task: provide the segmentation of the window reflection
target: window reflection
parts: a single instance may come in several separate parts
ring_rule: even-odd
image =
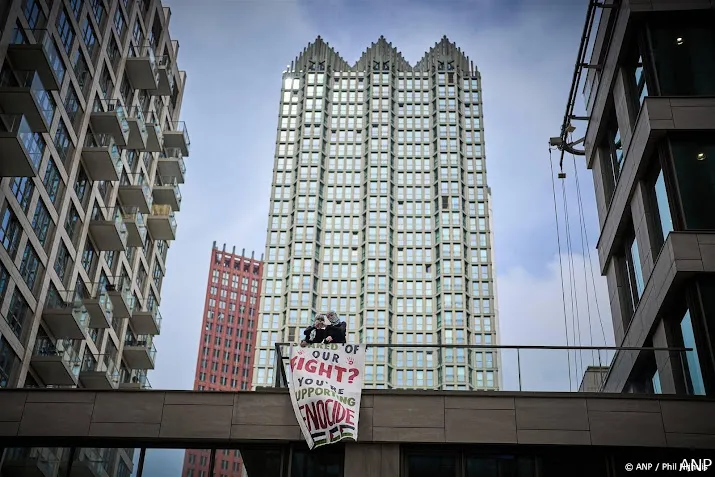
[[[692,351],[686,352],[686,362],[687,370],[686,383],[689,394],[701,395],[705,395],[705,389],[699,361],[698,353],[695,341],[690,311],[688,309],[680,323],[680,327],[684,348],[692,348]]]
[[[672,230],[673,232],[673,224],[667,192],[663,172],[661,169],[656,178],[653,189],[655,202],[657,213],[655,219],[657,224],[659,224],[662,235],[659,242],[660,247]]]
[[[678,137],[671,141],[671,147],[682,208],[684,215],[686,229],[693,230],[715,230],[715,214],[711,213],[715,205],[715,143],[712,139],[699,136]]]

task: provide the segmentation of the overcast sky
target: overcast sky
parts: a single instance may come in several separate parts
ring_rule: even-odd
[[[192,142],[176,240],[170,248],[162,295],[162,334],[157,339],[157,369],[149,376],[154,388],[191,389],[193,383],[211,246],[213,241],[260,255],[264,250],[282,70],[319,34],[351,64],[382,34],[413,64],[445,34],[473,60],[482,74],[488,180],[492,193],[501,344],[566,344],[566,336],[547,139],[559,133],[588,1],[582,0],[164,0],[171,9],[170,35],[180,42],[179,65],[188,75],[182,111]],[[569,344],[600,345],[613,342],[608,297],[597,264],[595,245],[598,235],[591,173],[583,167],[583,158],[576,158],[590,253],[583,252],[572,158],[566,157],[567,191],[573,254],[569,256],[562,227],[562,258],[565,267],[572,262],[574,281],[565,276]],[[529,389],[569,390],[569,372],[565,353],[530,352],[522,362],[522,385]],[[152,451],[147,460],[145,475],[180,475],[181,459]],[[504,358],[504,388],[514,389],[518,382],[514,356]],[[577,387],[589,355],[581,361],[571,356],[571,385]],[[571,311],[570,282],[574,282],[579,323]],[[556,183],[557,202],[562,215],[561,182]],[[581,338],[575,337],[573,329],[580,330]]]

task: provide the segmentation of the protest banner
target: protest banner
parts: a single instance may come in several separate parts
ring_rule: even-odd
[[[339,344],[312,344],[305,347],[291,346],[289,387],[295,415],[310,449],[348,439],[357,440],[360,404],[365,360],[365,349],[363,345]]]

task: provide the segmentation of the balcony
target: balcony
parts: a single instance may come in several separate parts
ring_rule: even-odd
[[[0,106],[4,113],[15,115],[24,115],[30,128],[33,132],[44,133],[48,132],[55,114],[56,105],[52,96],[45,88],[39,75],[34,71],[13,71],[5,68],[0,75]]]
[[[130,128],[125,109],[117,99],[112,100],[101,100],[98,106],[91,113],[90,120],[94,134],[108,134],[112,136],[118,146],[126,147],[129,135]]]
[[[96,207],[89,224],[89,231],[95,245],[99,251],[125,251],[127,246],[127,228],[124,223],[121,211],[118,207],[111,209],[107,209]]]
[[[183,156],[189,156],[190,142],[189,135],[184,121],[179,121],[177,122],[171,123],[169,129],[164,131],[164,146],[168,148],[179,148],[181,151]]]
[[[120,374],[120,378],[119,389],[152,389],[149,381],[147,377],[147,372],[142,370],[132,370],[130,371],[123,369]]]
[[[138,150],[146,150],[148,135],[147,127],[143,113],[139,107],[135,106],[131,109],[127,119],[129,124],[129,137],[127,143],[127,148]]]
[[[8,115],[0,114],[0,155],[3,159],[0,163],[0,177],[36,177],[44,149],[38,139],[39,133],[33,133],[25,117],[21,115]]]
[[[149,92],[153,95],[158,96],[170,96],[174,92],[175,81],[169,60],[171,59],[167,56],[160,56],[156,57],[156,61],[158,73],[158,88]]]
[[[48,300],[42,313],[42,319],[48,327],[53,336],[64,339],[77,340],[85,339],[85,333],[89,326],[89,316],[81,300],[77,300],[70,302],[58,302],[52,303]]]
[[[162,205],[154,204],[152,207],[152,213],[147,216],[147,225],[152,238],[155,240],[162,240],[171,241],[175,240],[177,226],[174,213],[169,205]]]
[[[120,201],[124,207],[128,207],[136,209],[139,213],[149,214],[153,203],[153,198],[150,186],[145,183],[133,185],[129,183],[124,184],[120,184],[118,193]]]
[[[151,46],[146,45],[141,47],[131,46],[126,61],[125,71],[134,89],[151,90],[157,90],[159,75],[155,54]]]
[[[100,288],[97,292],[97,297],[84,298],[83,303],[90,317],[89,327],[93,329],[108,329],[111,325],[113,308],[112,303],[107,291]]]
[[[100,355],[97,360],[88,350],[85,350],[85,354],[80,371],[79,378],[80,382],[84,388],[95,389],[117,389],[119,385],[119,372],[112,358],[107,355]]]
[[[161,326],[162,317],[157,307],[154,310],[134,311],[130,319],[130,324],[134,332],[140,335],[159,335]]]
[[[131,317],[134,306],[134,296],[131,290],[131,281],[118,278],[116,286],[108,286],[107,292],[112,303],[113,317],[121,319]]]
[[[162,177],[167,177],[173,179],[176,183],[181,184],[185,183],[186,166],[180,149],[176,148],[170,148],[160,154],[158,160],[157,167],[158,175]]]
[[[135,338],[128,334],[123,347],[123,359],[129,368],[143,370],[154,369],[156,354],[156,349],[151,335],[140,335]]]
[[[66,71],[50,31],[44,29],[22,30],[16,28],[10,45],[8,45],[7,54],[15,68],[28,71],[37,71],[46,89],[54,91],[59,90]]]
[[[57,455],[49,448],[27,447],[19,447],[15,448],[7,448],[5,454],[1,469],[0,475],[10,477],[49,477],[57,475],[60,461]]]
[[[126,226],[128,234],[127,237],[127,245],[130,247],[142,247],[146,236],[147,230],[144,220],[143,214],[136,208],[128,208],[132,211],[123,213],[123,219]]]
[[[73,341],[60,339],[53,343],[48,337],[38,337],[36,341],[31,360],[31,364],[44,384],[46,385],[69,386],[76,386],[80,367],[80,359],[72,345]]]
[[[164,143],[163,133],[160,124],[157,122],[146,122],[147,134],[147,138],[145,150],[148,152],[161,152],[163,147]]]
[[[88,133],[86,139],[81,155],[87,172],[91,181],[109,181],[113,182],[120,180],[123,164],[119,148],[111,135],[107,134],[102,134],[92,135]]]
[[[179,212],[182,198],[178,183],[174,177],[158,177],[158,180],[155,184],[153,190],[153,204],[169,205],[173,211]]]

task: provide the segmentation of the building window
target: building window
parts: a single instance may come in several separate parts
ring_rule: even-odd
[[[114,25],[118,35],[123,42],[123,36],[125,29],[126,24],[125,23],[124,17],[122,13],[120,8],[117,8],[115,12],[114,21]]]
[[[617,121],[614,114],[611,121],[611,125],[608,130],[603,149],[603,154],[604,160],[602,164],[604,179],[604,189],[606,204],[608,206],[612,197],[621,174],[624,160],[624,152],[620,132],[618,128]]]
[[[50,214],[42,199],[39,197],[32,223],[32,228],[41,244],[44,247],[48,238],[52,221]]]
[[[82,256],[81,262],[83,267],[87,273],[91,276],[93,271],[93,267],[95,262],[96,254],[95,250],[91,242],[87,239],[85,246]]]
[[[26,246],[20,268],[20,274],[31,291],[34,291],[40,268],[40,260],[35,251],[32,245],[28,242]]]
[[[56,204],[60,196],[62,181],[59,171],[53,159],[49,158],[45,174],[43,179],[43,183],[53,204]]]
[[[90,58],[94,58],[95,49],[97,42],[96,34],[90,20],[88,15],[84,20],[82,27],[82,37],[85,44],[87,48]]]
[[[30,29],[34,29],[38,27],[40,18],[44,15],[43,14],[39,5],[36,0],[25,0],[23,8],[23,12],[27,20]]]
[[[73,86],[69,85],[64,102],[65,109],[68,116],[70,120],[70,123],[74,126],[78,117],[77,113],[80,112],[80,106],[79,99]],[[54,143],[57,144],[56,138]]]
[[[648,95],[648,90],[646,76],[643,61],[643,56],[640,54],[636,62],[634,75],[635,83],[635,96],[637,99],[637,103],[639,110],[642,105],[644,100]]]
[[[29,307],[17,286],[14,291],[6,319],[11,329],[18,339],[22,339],[23,330],[26,316],[29,310]]]
[[[5,388],[9,387],[10,379],[19,360],[17,356],[7,341],[4,336],[0,335],[0,388]]]
[[[12,259],[14,259],[17,252],[22,231],[21,225],[15,215],[6,203],[6,207],[2,215],[2,219],[0,222],[0,241]]]
[[[705,388],[703,380],[697,348],[695,340],[692,321],[689,309],[685,314],[680,323],[680,331],[684,348],[692,348],[692,351],[686,352],[684,367],[686,367],[686,387],[689,394],[700,395],[705,395]]]
[[[31,177],[15,177],[10,186],[13,194],[24,213],[27,214],[34,189],[34,183]]]
[[[65,165],[71,157],[71,145],[72,145],[69,133],[65,125],[64,121],[60,119],[54,138],[54,144],[60,158]],[[68,115],[72,121],[78,109],[73,110],[68,110]],[[76,95],[72,91],[72,96],[74,96],[76,101]],[[70,99],[70,94],[66,97]],[[74,90],[70,87],[70,91]]]
[[[78,20],[82,9],[83,4],[83,0],[70,0],[70,7],[76,19]]]
[[[64,284],[66,275],[69,270],[70,266],[70,255],[68,250],[66,246],[63,241],[61,241],[58,250],[55,264],[54,269],[60,279]]]
[[[78,213],[74,205],[70,204],[65,223],[64,227],[73,245],[78,235],[76,234],[79,230],[78,226],[80,223],[80,218]]]
[[[69,16],[64,8],[60,12],[58,16],[56,26],[58,34],[67,54],[69,54],[71,50],[75,34],[70,22]]]
[[[102,0],[92,0],[92,10],[95,17],[96,22],[101,27],[105,12],[104,7],[102,4]]]
[[[644,288],[644,284],[637,241],[632,230],[625,242],[623,254],[620,258],[620,267],[623,280],[622,295],[623,323],[625,328],[630,321],[636,309]]]
[[[712,27],[712,14],[693,12],[674,19],[672,14],[662,17],[651,24],[650,33],[652,51],[659,88],[659,94],[663,96],[715,96],[715,83],[711,80],[715,70],[715,31]]]
[[[651,214],[654,225],[653,235],[654,237],[654,256],[656,256],[670,232],[674,230],[672,217],[668,195],[663,170],[659,167],[654,175],[655,177],[651,184],[650,189],[651,200],[653,205]]]
[[[685,228],[689,230],[715,230],[715,214],[711,213],[715,205],[715,141],[706,136],[692,135],[673,137],[670,142],[674,167],[684,222]]]
[[[90,191],[91,187],[89,180],[84,169],[80,164],[78,173],[76,179],[74,189],[77,196],[79,200],[82,205],[86,205],[86,200],[89,196],[88,192]]]

